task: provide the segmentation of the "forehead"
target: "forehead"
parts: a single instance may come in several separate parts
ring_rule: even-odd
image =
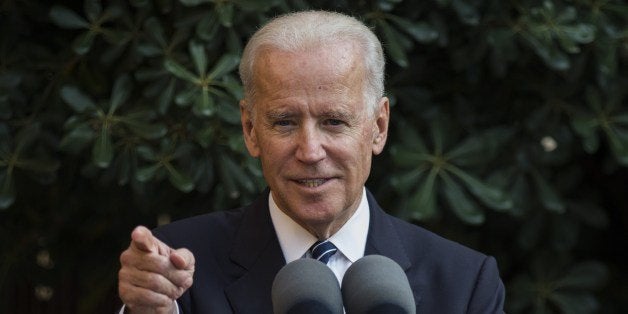
[[[292,52],[270,47],[263,47],[257,57],[253,68],[255,89],[259,92],[272,92],[277,89],[300,89],[313,87],[331,92],[344,88],[362,90],[365,72],[360,52],[352,42],[342,42],[317,46]]]

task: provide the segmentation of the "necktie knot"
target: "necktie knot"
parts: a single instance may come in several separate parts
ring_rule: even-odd
[[[318,241],[314,243],[310,249],[311,254],[313,258],[325,264],[327,264],[331,256],[335,254],[338,250],[333,243],[327,240],[323,241]]]

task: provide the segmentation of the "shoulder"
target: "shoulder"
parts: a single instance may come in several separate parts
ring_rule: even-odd
[[[470,313],[502,313],[504,298],[504,287],[500,278],[496,260],[492,257],[440,236],[419,226],[414,225],[389,215],[390,220],[398,234],[411,265],[406,271],[407,276],[413,287],[423,295],[422,308],[430,312],[454,313],[463,311]]]
[[[388,215],[390,220],[397,232],[404,248],[414,267],[418,267],[436,270],[438,269],[455,273],[459,272],[468,274],[479,271],[491,257],[454,241],[447,239],[424,228],[407,222],[395,217]]]

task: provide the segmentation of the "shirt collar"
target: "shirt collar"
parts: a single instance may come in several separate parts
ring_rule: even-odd
[[[367,201],[365,189],[363,188],[361,200],[357,209],[345,224],[334,234],[329,239],[350,262],[354,262],[364,256],[369,223],[370,218],[368,201]],[[287,263],[291,262],[304,256],[308,250],[318,239],[294,221],[282,211],[278,207],[273,198],[272,193],[269,194],[269,206],[271,218],[278,238],[279,243]]]

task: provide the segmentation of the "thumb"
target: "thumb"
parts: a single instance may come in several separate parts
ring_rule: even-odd
[[[194,270],[195,263],[195,259],[193,253],[188,250],[189,249],[181,248],[176,250],[172,250],[170,254],[170,260],[177,269],[184,270]]]

